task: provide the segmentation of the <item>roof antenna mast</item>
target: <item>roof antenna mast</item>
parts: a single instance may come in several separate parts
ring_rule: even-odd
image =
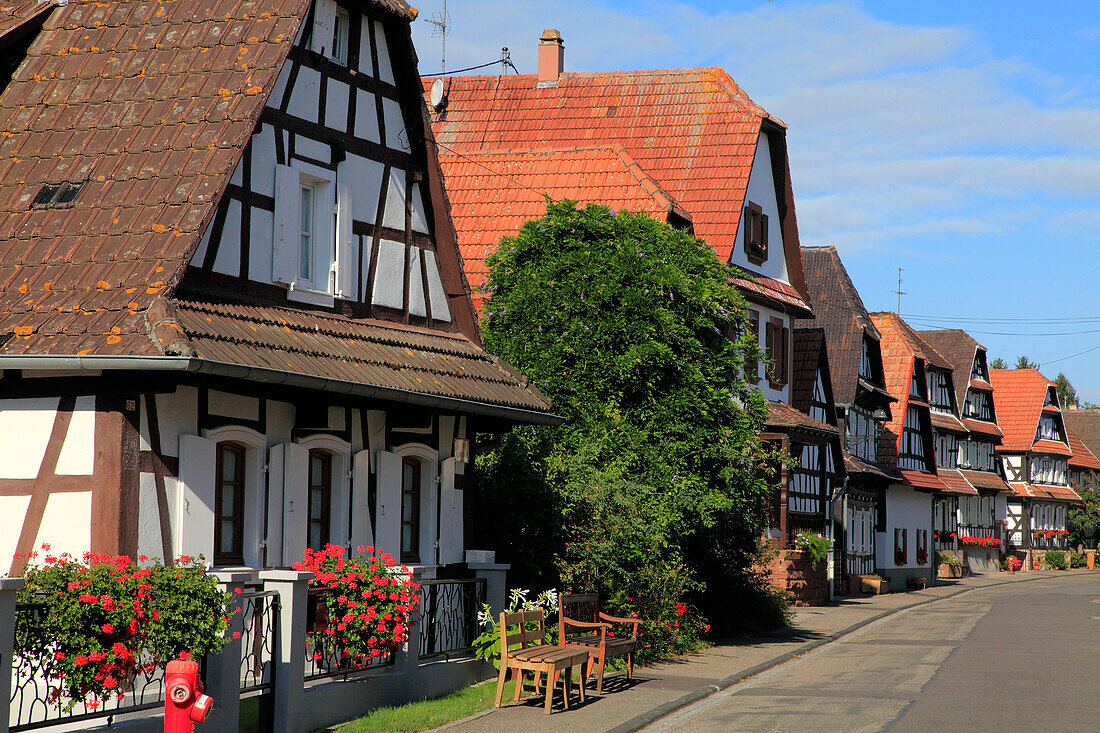
[[[432,38],[441,38],[441,76],[446,70],[445,56],[446,52],[446,39],[450,23],[450,18],[447,12],[447,1],[443,0],[442,11],[435,13],[432,18],[426,20],[426,22],[436,27],[432,34]]]
[[[891,291],[897,295],[897,315],[901,316],[901,303],[902,295],[907,294],[907,293],[901,290],[902,282],[902,276],[903,268],[899,267],[898,270],[898,283],[897,290]]]

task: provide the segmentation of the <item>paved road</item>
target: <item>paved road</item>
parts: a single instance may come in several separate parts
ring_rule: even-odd
[[[1100,729],[1100,578],[1089,572],[981,590],[898,613],[752,680],[736,685],[651,726],[648,731],[914,731],[990,730],[999,733],[1045,731],[1095,731]]]

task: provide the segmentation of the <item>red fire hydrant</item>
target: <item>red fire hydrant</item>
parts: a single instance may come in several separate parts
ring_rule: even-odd
[[[164,728],[165,733],[193,733],[195,722],[203,722],[212,707],[213,699],[203,693],[203,686],[198,678],[200,666],[196,661],[173,660],[168,663],[166,673],[166,690]]]

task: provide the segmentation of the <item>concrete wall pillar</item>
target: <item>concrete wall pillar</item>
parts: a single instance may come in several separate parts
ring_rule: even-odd
[[[259,573],[260,580],[264,582],[265,589],[277,592],[279,596],[280,608],[277,627],[278,639],[275,667],[274,713],[275,733],[307,733],[311,727],[303,715],[306,638],[306,622],[308,583],[314,576],[313,572],[289,570],[266,570]]]
[[[0,578],[0,703],[4,712],[0,717],[0,733],[8,733],[9,725],[13,656],[15,625],[16,593],[24,587],[24,580],[20,576],[10,578]]]
[[[232,594],[229,603],[229,625],[227,632],[229,639],[225,646],[216,654],[208,656],[205,693],[214,698],[214,706],[205,723],[211,730],[233,732],[238,730],[240,714],[240,685],[241,671],[243,618],[234,609],[241,604],[237,601],[237,591],[243,589],[243,585],[252,579],[254,571],[249,568],[235,568],[211,573],[217,578],[222,589]]]
[[[486,601],[490,606],[492,619],[498,618],[500,613],[505,610],[507,597],[506,588],[506,580],[507,572],[510,568],[510,564],[484,563],[468,563],[469,568],[475,572],[477,578],[486,580]]]

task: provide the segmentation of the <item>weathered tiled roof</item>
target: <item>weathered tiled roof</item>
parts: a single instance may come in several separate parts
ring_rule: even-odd
[[[921,471],[905,469],[900,469],[899,472],[901,473],[907,484],[916,488],[937,491],[944,491],[948,490],[947,485],[935,474]]]
[[[784,403],[767,399],[769,414],[765,427],[786,430],[794,428],[836,435],[839,431],[837,427],[820,422]]]
[[[1070,443],[1076,458],[1077,451],[1072,441],[1075,437],[1094,457],[1100,450],[1100,409],[1096,408],[1088,409],[1067,409],[1061,413],[1067,429],[1073,436]]]
[[[954,383],[957,405],[963,405],[977,349],[985,349],[962,329],[947,329],[945,330],[922,330],[918,332],[921,338],[946,359],[955,371]]]
[[[16,333],[0,353],[67,354],[156,354],[145,314],[152,302],[169,294],[179,280],[250,135],[285,59],[308,0],[183,1],[137,2],[77,0],[54,9],[0,101],[0,330]],[[44,185],[68,181],[83,186],[68,208],[38,208],[31,204]]]
[[[695,234],[712,246],[724,263],[730,261],[759,137],[766,124],[779,133],[783,124],[753,102],[723,70],[716,68],[561,74],[556,87],[537,88],[535,76],[459,76],[446,79],[447,106],[432,124],[441,154],[466,155],[476,152],[616,144],[622,146],[632,158],[671,197],[691,214]],[[785,228],[788,280],[801,300],[806,300],[791,200],[786,202],[791,226]],[[771,142],[784,148],[772,152],[783,164],[782,176],[787,177],[785,144],[778,133]],[[780,202],[790,198],[790,190],[776,187]],[[434,80],[425,78],[425,89]]]
[[[967,481],[961,471],[948,469],[938,468],[937,475],[945,487],[944,492],[959,495],[978,495],[977,489]]]
[[[1067,424],[1066,427],[1067,433],[1067,437],[1072,454],[1068,462],[1070,466],[1094,470],[1100,470],[1100,461]],[[1063,412],[1063,417],[1071,413],[1072,411]]]
[[[856,397],[862,341],[865,332],[875,341],[880,341],[880,335],[867,312],[834,247],[803,247],[801,254],[808,292],[815,315],[814,325],[824,329],[836,400],[840,405],[852,405]]]
[[[978,489],[1002,491],[1007,491],[1011,489],[998,474],[986,471],[979,471],[964,469],[960,469],[959,472],[971,485]]]
[[[881,337],[881,346],[886,390],[899,398],[899,404],[891,412],[890,418],[884,426],[879,443],[882,462],[892,466],[896,465],[899,443],[910,397],[910,383],[914,367],[915,358],[923,355],[914,348],[899,325],[901,320],[894,313],[876,313],[870,315]]]
[[[549,410],[549,401],[505,365],[460,334],[430,331],[393,324],[277,307],[217,302],[178,301],[173,318],[197,357],[213,361],[304,374],[320,374],[343,382],[376,385],[387,389],[450,397],[531,410]]]
[[[792,334],[792,369],[790,389],[790,402],[793,407],[805,413],[809,412],[818,370],[822,371],[823,382],[827,392],[831,392],[827,360],[824,354],[824,331],[818,327],[806,329],[795,329]],[[832,411],[830,423],[836,423],[835,411]]]

